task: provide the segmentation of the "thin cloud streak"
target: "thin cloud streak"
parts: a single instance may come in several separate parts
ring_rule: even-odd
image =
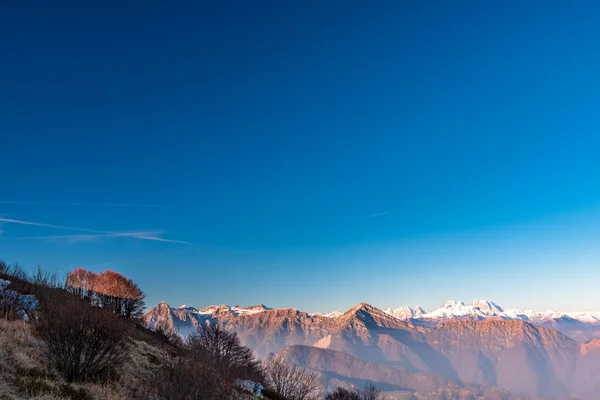
[[[122,207],[145,208],[173,208],[176,206],[168,205],[144,204],[130,204],[108,203],[79,203],[57,202],[41,202],[19,201],[0,201],[0,204],[28,205],[56,206],[71,206],[94,207]]]
[[[355,217],[355,219],[361,219],[374,218],[386,216],[390,215],[390,212],[380,212],[382,213],[378,213]]]
[[[34,222],[18,220],[5,218],[0,217],[0,222],[7,223],[32,226],[44,227],[56,229],[68,230],[85,232],[105,234],[112,232],[106,232],[92,229],[71,227],[58,225],[49,224]]]
[[[20,237],[16,240],[33,240],[56,239],[67,239],[82,240],[99,238],[106,237],[136,237],[161,234],[163,232],[157,232],[154,231],[150,232],[127,232],[117,233],[95,234],[87,234],[65,235],[52,235],[46,236],[24,237]]]
[[[177,240],[167,239],[162,238],[153,236],[131,236],[133,237],[146,240],[163,242],[172,243],[187,244],[191,244],[191,242]]]
[[[10,223],[22,225],[44,227],[56,229],[69,230],[94,233],[98,235],[70,235],[73,239],[73,236],[80,236],[78,237],[86,236],[87,238],[107,236],[118,236],[131,237],[146,240],[170,243],[191,244],[190,242],[184,241],[166,239],[155,236],[151,236],[158,234],[155,232],[138,232],[128,233],[110,232],[84,228],[71,227],[65,226],[41,223],[4,218],[0,218],[0,223]],[[45,237],[47,240],[53,237]]]
[[[114,265],[119,263],[119,261],[113,261],[111,262],[107,262],[99,264],[91,265],[85,267],[89,268],[93,268],[104,267]]]

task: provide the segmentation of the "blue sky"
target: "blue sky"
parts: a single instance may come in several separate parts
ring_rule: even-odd
[[[600,282],[600,113],[600,63],[598,22],[600,7],[594,2],[401,2],[393,1],[197,2],[59,2],[29,1],[3,5],[0,15],[0,140],[0,258],[32,268],[37,264],[62,273],[76,266],[114,269],[136,280],[147,293],[149,305],[161,300],[198,306],[215,303],[293,306],[310,311],[344,309],[363,300],[384,308],[420,304],[431,309],[449,299],[489,298],[503,305],[568,311],[600,308],[596,282]]]

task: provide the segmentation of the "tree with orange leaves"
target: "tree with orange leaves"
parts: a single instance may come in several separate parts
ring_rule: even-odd
[[[114,271],[106,270],[98,274],[92,272],[81,268],[77,268],[67,275],[67,287],[69,291],[82,297],[88,299],[95,305],[110,310],[114,313],[126,318],[138,317],[142,314],[145,304],[144,300],[145,295],[136,283],[129,279]]]
[[[66,288],[71,292],[83,298],[90,299],[94,292],[94,282],[96,278],[96,274],[94,272],[86,270],[82,268],[75,268],[72,272],[67,273],[66,284]]]

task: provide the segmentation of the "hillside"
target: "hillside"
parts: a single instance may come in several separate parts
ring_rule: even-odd
[[[8,266],[0,261],[0,399],[11,400],[32,399],[113,400],[241,400],[253,398],[251,391],[264,389],[266,399],[287,400],[273,391],[268,395],[261,382],[268,386],[262,364],[234,333],[210,326],[198,332],[194,339],[184,343],[177,337],[150,330],[143,326],[136,311],[143,300],[143,292],[131,281],[113,271],[106,271],[96,274],[78,269],[69,274],[64,282],[39,270],[35,275],[29,275],[17,266]],[[110,277],[110,285],[104,285],[106,277]]]

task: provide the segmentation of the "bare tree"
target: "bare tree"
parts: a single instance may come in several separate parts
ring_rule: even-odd
[[[235,332],[224,329],[217,325],[200,326],[197,332],[189,336],[186,345],[186,347],[191,356],[205,363],[210,365],[235,379],[249,379],[257,381],[261,381],[263,377],[260,362],[256,360],[252,351],[249,347],[242,345],[239,338]]]
[[[46,288],[57,288],[61,287],[57,273],[48,272],[50,271],[45,271],[38,265],[37,269],[32,275],[30,279],[32,284]]]
[[[355,391],[348,390],[342,387],[338,387],[335,391],[331,392],[326,395],[325,400],[361,400],[357,392]]]
[[[369,382],[363,386],[363,388],[353,390],[349,390],[342,387],[339,387],[334,391],[326,395],[325,400],[385,400],[380,389],[378,389],[373,383]]]
[[[372,382],[369,382],[363,386],[364,387],[358,390],[358,394],[361,400],[383,400],[383,398],[381,390],[376,387]]]
[[[323,380],[321,376],[318,372],[287,363],[282,358],[277,356],[265,363],[265,385],[273,391],[289,400],[312,400],[321,398],[323,384]]]

